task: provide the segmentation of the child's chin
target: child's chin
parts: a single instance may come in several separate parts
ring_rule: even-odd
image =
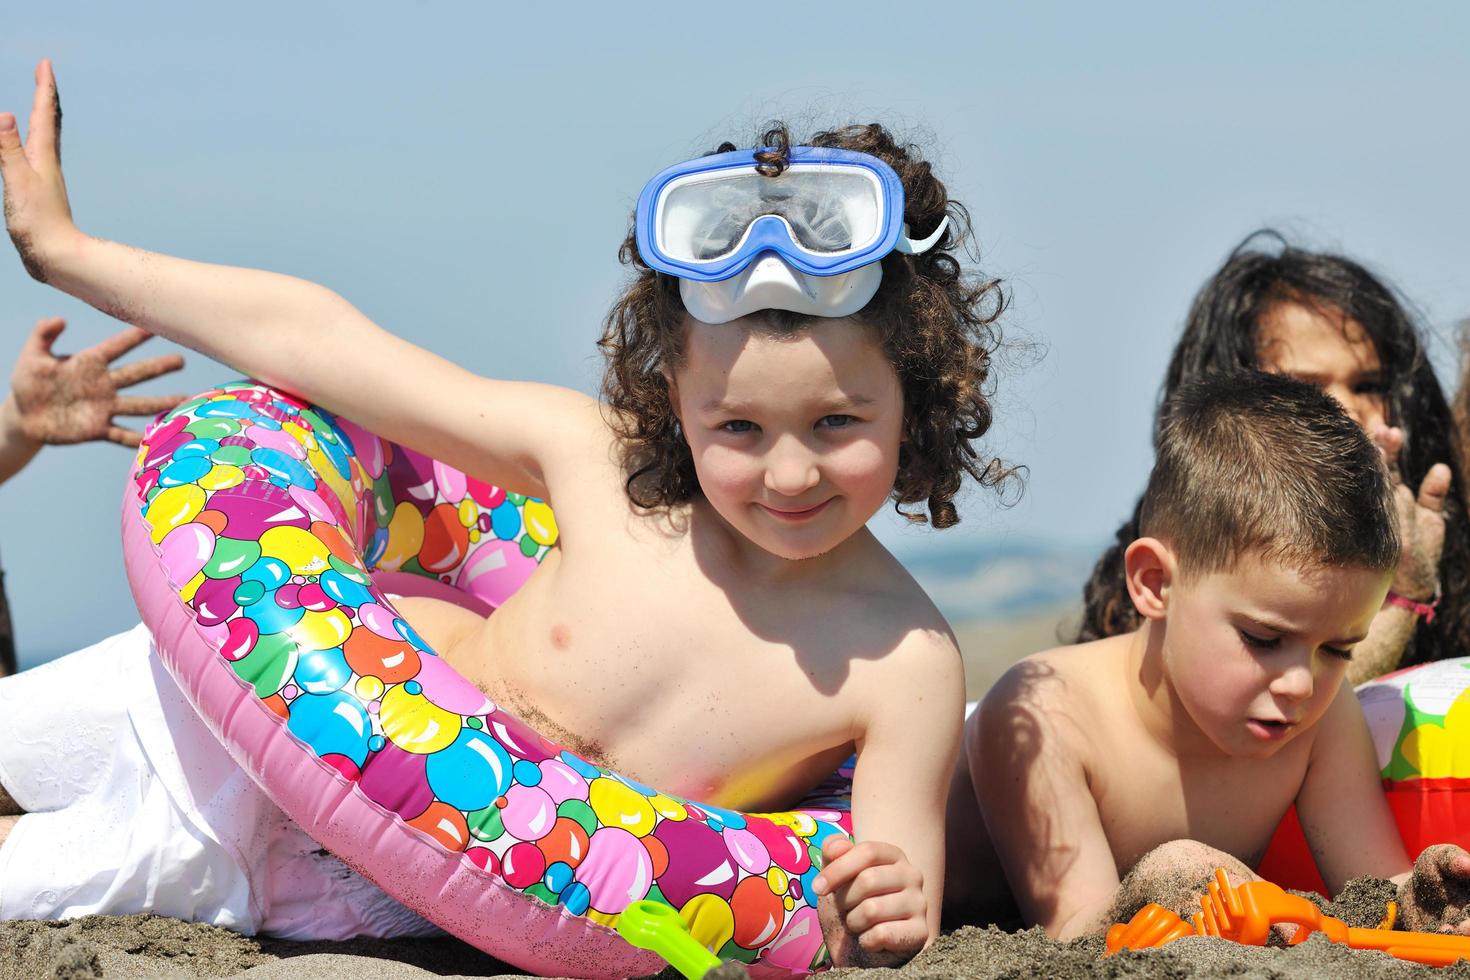
[[[764,550],[773,556],[787,561],[796,562],[817,558],[831,551],[833,546],[825,546],[813,548],[803,547],[793,547],[788,543],[763,541],[756,543]]]
[[[809,540],[794,540],[790,537],[774,535],[767,533],[750,539],[760,548],[773,556],[789,561],[796,562],[818,558],[834,550],[841,541],[828,539],[826,535]]]

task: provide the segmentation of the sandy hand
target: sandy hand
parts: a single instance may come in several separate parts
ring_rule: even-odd
[[[1425,849],[1416,861],[1411,875],[1400,887],[1398,928],[1410,931],[1432,932],[1437,931],[1470,935],[1470,854],[1457,845],[1439,844]]]
[[[23,436],[41,444],[70,444],[104,439],[134,448],[140,443],[140,433],[113,423],[114,415],[151,416],[180,404],[182,396],[132,396],[120,394],[120,390],[180,369],[184,363],[181,355],[164,355],[113,367],[111,363],[152,336],[140,328],[129,328],[73,355],[56,355],[51,348],[66,326],[61,317],[39,320],[20,355],[12,372],[11,391]]]
[[[927,903],[923,890],[923,875],[896,846],[879,842],[855,843],[837,834],[823,842],[824,868],[812,884],[819,898],[823,931],[836,966],[894,967],[910,960],[928,942]]]
[[[41,60],[35,72],[36,85],[26,139],[22,143],[15,116],[10,113],[0,113],[0,177],[4,184],[4,213],[8,232],[28,272],[39,281],[46,281],[45,258],[56,241],[74,228],[60,162],[61,107],[50,60]]]
[[[1403,431],[1396,427],[1384,427],[1373,433],[1372,437],[1383,453],[1395,482],[1394,490],[1402,550],[1400,562],[1391,589],[1400,595],[1417,600],[1427,600],[1439,591],[1439,568],[1445,536],[1445,502],[1451,485],[1451,470],[1443,463],[1437,463],[1427,471],[1416,493],[1404,483],[1395,462],[1404,440]]]

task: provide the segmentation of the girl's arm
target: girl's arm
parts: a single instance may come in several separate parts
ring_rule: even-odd
[[[4,181],[6,226],[29,273],[111,315],[199,351],[246,374],[319,403],[392,440],[402,442],[488,481],[539,496],[546,496],[548,447],[562,446],[568,438],[585,454],[588,427],[598,425],[594,402],[578,394],[549,386],[490,381],[386,332],[329,289],[296,278],[262,271],[211,265],[151,253],[83,234],[72,221],[59,155],[60,109],[50,63],[42,60],[36,72],[36,87],[27,141],[21,142],[14,116],[0,113],[0,175]],[[518,420],[513,426],[494,423],[505,416]]]
[[[822,901],[825,932],[837,966],[896,966],[908,960],[938,933],[943,894],[944,856],[944,817],[949,778],[957,754],[963,709],[963,672],[957,647],[949,636],[917,630],[897,648],[873,698],[874,708],[858,741],[858,761],[854,776],[852,811],[856,843],[829,838],[823,849],[826,864],[813,886]]]
[[[22,470],[32,460],[41,447],[41,443],[26,436],[21,424],[19,410],[12,392],[0,404],[0,485]]]
[[[1403,430],[1392,426],[1372,434],[1388,462],[1395,481],[1395,500],[1402,549],[1391,591],[1409,600],[1429,602],[1440,592],[1440,568],[1445,537],[1445,506],[1453,474],[1443,462],[1429,467],[1416,493],[1402,480],[1395,462],[1403,444]],[[1386,603],[1374,620],[1367,637],[1356,646],[1348,670],[1348,681],[1355,686],[1397,669],[1421,619],[1415,611]]]

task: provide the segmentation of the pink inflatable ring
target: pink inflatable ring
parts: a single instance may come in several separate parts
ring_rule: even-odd
[[[589,977],[646,975],[664,965],[653,954],[630,947],[613,930],[620,912],[635,900],[652,899],[676,908],[699,940],[722,958],[748,962],[757,976],[802,974],[827,964],[811,886],[824,837],[851,830],[841,785],[817,807],[781,814],[747,815],[666,795],[587,761],[533,731],[444,664],[395,611],[388,594],[435,595],[489,614],[527,578],[557,538],[555,518],[545,503],[484,484],[269,387],[240,383],[205,392],[157,421],[145,434],[123,505],[124,551],[131,588],[163,661],[190,701],[242,767],[310,835],[408,907],[499,959],[534,972]]]

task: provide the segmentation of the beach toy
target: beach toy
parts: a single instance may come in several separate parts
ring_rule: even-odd
[[[620,916],[617,928],[619,933],[633,946],[655,952],[688,980],[700,980],[711,970],[720,967],[721,961],[693,938],[686,923],[671,907],[657,902],[641,901],[630,904]]]
[[[1470,848],[1470,656],[1438,661],[1389,674],[1357,687],[1357,694],[1376,749],[1386,797],[1410,858],[1431,844],[1450,843]],[[1293,807],[1282,821],[1257,870],[1262,877],[1292,889],[1329,894],[1311,856]]]
[[[123,503],[124,551],[131,588],[163,663],[234,758],[304,831],[405,905],[490,954],[531,972],[587,977],[648,975],[664,967],[658,955],[627,945],[614,928],[631,903],[650,900],[677,911],[695,941],[721,959],[750,963],[752,975],[786,977],[827,964],[812,886],[826,836],[850,832],[848,767],[795,812],[744,814],[664,793],[597,765],[534,731],[442,662],[395,609],[391,595],[431,595],[489,614],[517,589],[557,540],[556,516],[544,502],[483,483],[267,386],[238,383],[204,392],[155,422],[145,433]]]
[[[1397,909],[1391,901],[1385,919],[1377,928],[1355,928],[1334,917],[1326,916],[1310,900],[1289,894],[1278,885],[1265,881],[1255,881],[1232,887],[1224,869],[1217,869],[1206,895],[1200,898],[1201,912],[1195,914],[1190,923],[1160,905],[1151,903],[1139,911],[1128,923],[1114,925],[1107,932],[1105,957],[1125,949],[1155,948],[1189,935],[1220,937],[1247,945],[1264,946],[1274,924],[1293,924],[1298,927],[1288,945],[1297,945],[1319,932],[1329,940],[1355,949],[1378,950],[1400,959],[1440,967],[1470,956],[1470,936],[1396,931],[1391,928]]]

